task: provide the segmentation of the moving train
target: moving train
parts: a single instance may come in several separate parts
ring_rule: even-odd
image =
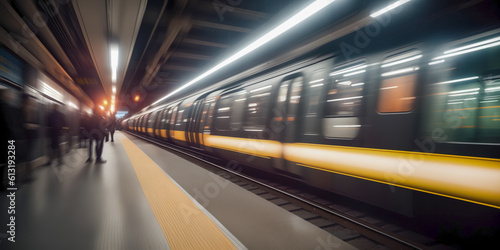
[[[248,71],[230,79],[224,86],[205,90],[184,98],[169,101],[147,109],[124,120],[121,125],[126,130],[179,146],[195,149],[254,168],[301,181],[315,187],[323,189],[410,217],[440,214],[444,216],[471,214],[481,223],[491,220],[493,225],[499,222],[500,190],[500,33],[498,16],[479,27],[477,23],[464,25],[471,21],[464,16],[454,14],[429,15],[419,20],[409,20],[417,24],[404,23],[395,28],[390,28],[358,53],[346,54],[341,44],[353,44],[359,33],[355,32],[313,48],[306,54],[259,71]],[[319,41],[329,32],[325,32],[310,40]],[[480,10],[467,10],[473,13]]]

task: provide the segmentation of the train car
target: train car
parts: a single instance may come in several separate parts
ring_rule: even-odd
[[[413,32],[426,34],[417,38],[413,36],[402,37],[396,32],[385,34],[384,40],[376,41],[354,57],[347,56],[337,45],[353,40],[357,34],[352,34],[324,46],[315,47],[309,55],[271,69],[243,76],[223,87],[202,92],[180,100],[176,100],[129,118],[124,124],[149,116],[152,132],[148,135],[184,147],[194,148],[243,165],[301,181],[309,185],[326,190],[413,218],[443,214],[460,216],[464,213],[477,213],[479,223],[488,224],[488,215],[497,216],[489,222],[495,227],[500,207],[500,61],[500,33],[498,18],[466,32],[448,32],[448,38],[436,38],[434,34],[450,29],[451,21],[424,32],[429,26],[423,26]],[[428,24],[450,18],[449,14],[425,19]],[[144,132],[145,124],[136,129],[131,129]]]

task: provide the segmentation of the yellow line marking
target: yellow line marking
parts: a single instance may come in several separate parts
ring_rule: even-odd
[[[216,224],[181,190],[173,180],[160,169],[153,160],[149,157],[129,139],[124,137],[121,141],[136,173],[142,188],[169,245],[173,249],[238,249]]]

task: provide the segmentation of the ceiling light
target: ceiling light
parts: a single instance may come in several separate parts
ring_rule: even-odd
[[[112,89],[113,94],[116,94],[116,86],[113,86]]]
[[[111,63],[112,77],[112,81],[113,83],[116,82],[117,74],[118,63],[119,53],[118,46],[115,44],[111,45],[110,46],[110,53]]]
[[[401,5],[406,3],[410,1],[411,0],[400,0],[396,2],[374,13],[370,15],[373,19],[374,18],[383,14],[391,10],[400,6]]]
[[[169,94],[153,103],[153,105],[158,103],[180,91],[185,88],[197,82],[246,55],[284,33],[296,25],[300,23],[308,18],[317,12],[326,7],[336,0],[317,0],[312,3],[294,15],[290,18],[267,33],[230,57],[226,59],[211,69],[202,74]]]

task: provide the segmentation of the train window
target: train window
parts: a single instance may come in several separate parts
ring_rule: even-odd
[[[163,110],[162,114],[162,118],[160,122],[160,127],[162,130],[166,129],[169,122],[171,112],[172,108],[170,107]],[[160,133],[162,133],[161,130]]]
[[[278,91],[278,95],[276,105],[276,111],[273,112],[280,112],[277,114],[275,113],[274,115],[280,119],[285,116],[284,112],[285,112],[286,103],[289,85],[291,81],[292,80],[286,80],[281,84],[279,89]]]
[[[158,112],[157,117],[156,119],[154,129],[155,127],[155,135],[157,136],[161,136],[162,119],[163,121],[164,119],[164,109],[157,111]]]
[[[243,115],[244,114],[243,110],[245,106],[246,102],[246,91],[245,90],[234,93],[231,93],[222,95],[218,103],[217,110],[217,114],[215,122],[215,128],[221,131],[228,131],[230,130],[235,131],[240,129],[242,125]]]
[[[172,113],[172,117],[170,119],[170,129],[172,132],[175,128],[176,123],[176,119],[178,107],[178,105],[176,105],[173,110]]]
[[[306,87],[305,97],[306,101],[306,113],[304,121],[304,135],[319,135],[319,128],[317,122],[317,118],[319,107],[319,103],[322,91],[324,89],[325,79],[324,70],[318,70],[313,73],[311,78]]]
[[[193,103],[188,103],[181,107],[177,113],[177,119],[175,126],[175,130],[179,131],[183,131],[186,129],[186,125],[188,121],[188,116]]]
[[[358,136],[361,125],[359,117],[361,111],[365,81],[367,64],[364,62],[357,62],[334,68],[330,74],[331,78],[327,94],[325,116],[323,120],[323,133],[325,137],[352,139]]]
[[[151,113],[150,114],[148,120],[147,127],[147,131],[145,132],[152,134],[154,133],[154,123],[156,120],[158,113],[158,111]]]
[[[207,100],[203,103],[203,107],[201,113],[199,126],[197,131],[200,133],[203,133],[205,129],[205,123],[208,117],[208,111],[212,103],[208,100]]]
[[[422,55],[420,51],[415,50],[388,57],[383,61],[381,66],[382,70],[382,82],[379,91],[378,113],[387,113],[408,112],[414,109],[416,82],[417,82],[417,72],[419,69],[419,62]]]
[[[466,44],[462,44],[448,50],[428,63],[430,72],[428,81],[431,83],[426,94],[424,123],[425,123],[425,134],[437,141],[485,143],[500,143],[500,65],[497,60],[500,56],[500,47],[487,46],[488,38],[478,41],[472,41]]]
[[[213,113],[215,108],[215,98],[213,98],[209,100],[208,99],[206,103],[210,103],[210,105],[208,109],[208,114],[205,125],[204,126],[204,130],[205,132],[209,132],[211,128],[212,124],[213,117]]]
[[[246,119],[244,123],[244,127],[245,131],[263,131],[265,127],[267,122],[268,110],[270,99],[272,87],[270,83],[267,82],[262,84],[257,85],[249,90],[249,94],[246,111],[245,113]]]
[[[295,120],[295,117],[298,111],[299,104],[300,102],[303,83],[303,77],[298,77],[294,79],[293,78],[291,87],[290,100],[288,105],[287,116],[287,121],[291,121]]]

